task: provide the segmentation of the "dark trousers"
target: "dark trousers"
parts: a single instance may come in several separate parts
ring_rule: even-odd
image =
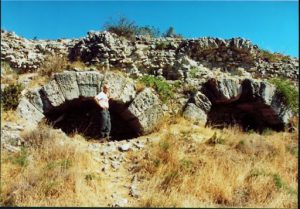
[[[108,110],[106,109],[102,109],[101,112],[101,128],[100,133],[101,131],[101,136],[102,138],[107,137],[109,136],[111,129],[111,123],[110,114]]]

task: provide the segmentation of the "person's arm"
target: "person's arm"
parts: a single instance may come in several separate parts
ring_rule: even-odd
[[[99,101],[96,95],[94,98],[94,99],[97,104],[98,105],[102,108],[99,103]]]

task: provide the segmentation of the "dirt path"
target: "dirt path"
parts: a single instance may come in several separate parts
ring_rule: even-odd
[[[145,149],[150,140],[150,136],[145,136],[126,141],[127,140],[120,141],[101,143],[95,141],[91,141],[87,142],[86,146],[87,150],[91,153],[94,161],[96,161],[97,166],[94,171],[96,173],[101,175],[101,181],[106,183],[101,184],[104,197],[104,201],[102,206],[119,206],[121,207],[136,206],[138,202],[140,197],[140,193],[138,189],[138,186],[133,175],[129,170],[130,170],[131,163],[129,157],[130,152]],[[153,141],[153,137],[151,137],[151,141]]]

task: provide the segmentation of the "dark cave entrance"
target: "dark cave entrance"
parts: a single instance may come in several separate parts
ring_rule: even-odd
[[[251,130],[256,132],[261,133],[266,129],[271,129],[277,131],[281,131],[284,129],[284,125],[279,121],[275,119],[274,114],[270,109],[271,108],[259,102],[245,103],[241,103],[238,101],[236,101],[228,104],[213,104],[210,111],[208,115],[207,125],[218,128],[223,128],[232,126],[236,126],[236,125],[241,127],[243,131],[251,131]]]
[[[100,108],[93,99],[85,98],[79,98],[65,103],[59,107],[55,108],[46,114],[47,121],[52,124],[55,128],[59,128],[63,130],[66,134],[71,135],[75,133],[80,133],[88,139],[101,139],[100,133],[101,121]],[[109,109],[111,120],[111,130],[110,134],[111,140],[118,140],[129,139],[134,138],[138,136],[138,130],[130,125],[130,121],[123,118],[120,113],[126,110],[127,106],[123,104],[120,104],[111,100]]]

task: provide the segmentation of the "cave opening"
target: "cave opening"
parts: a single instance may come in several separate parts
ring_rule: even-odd
[[[66,102],[62,105],[53,109],[45,114],[47,121],[55,128],[59,128],[67,134],[72,136],[75,132],[81,134],[88,139],[101,139],[100,133],[101,121],[100,107],[96,103],[93,99],[89,98],[80,98],[70,101]],[[127,120],[121,113],[127,109],[127,105],[121,104],[111,100],[109,102],[110,106],[109,110],[111,119],[111,129],[110,136],[111,140],[121,140],[134,138],[139,135],[139,130],[129,122],[135,119]]]
[[[265,129],[271,129],[275,131],[283,131],[284,127],[283,123],[274,119],[274,113],[270,112],[270,108],[263,104],[259,102],[246,103],[242,103],[238,101],[234,102],[225,104],[224,103],[218,104],[213,104],[210,111],[209,110],[207,121],[207,125],[217,128],[225,128],[233,126],[237,126],[241,127],[243,131],[247,132],[250,131],[254,131],[262,134]]]

